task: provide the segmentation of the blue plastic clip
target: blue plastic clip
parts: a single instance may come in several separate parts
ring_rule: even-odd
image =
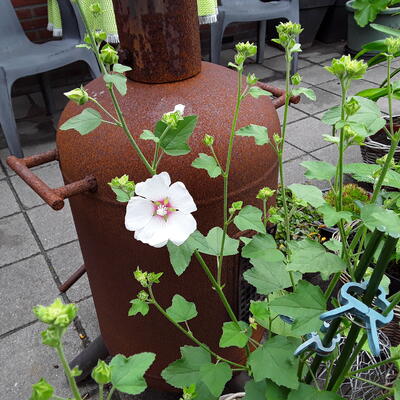
[[[361,320],[367,332],[369,346],[373,355],[377,357],[380,355],[380,347],[377,330],[387,324],[393,319],[394,315],[393,311],[384,316],[374,309],[369,307],[352,295],[355,294],[362,295],[366,290],[368,282],[358,283],[354,282],[350,282],[342,286],[339,297],[340,307],[324,313],[320,317],[322,321],[330,321],[346,314],[352,315]],[[379,286],[377,295],[373,305],[383,312],[390,304],[386,299],[386,294],[383,288]]]
[[[341,335],[337,334],[332,340],[329,346],[324,346],[320,337],[317,332],[312,332],[306,336],[308,340],[303,343],[295,350],[294,355],[298,356],[304,352],[310,350],[315,351],[318,355],[322,356],[326,356],[330,354],[334,350],[336,346],[341,340]],[[325,332],[329,328],[330,324],[325,321],[320,330],[321,332]]]

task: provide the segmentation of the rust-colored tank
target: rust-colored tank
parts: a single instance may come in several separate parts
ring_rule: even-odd
[[[149,350],[157,354],[156,362],[146,375],[150,386],[166,389],[166,385],[160,376],[160,371],[179,356],[179,347],[190,342],[153,308],[147,316],[128,317],[129,302],[141,289],[132,276],[137,265],[146,271],[164,272],[161,283],[153,289],[161,305],[168,307],[174,294],[178,293],[196,304],[200,315],[189,323],[195,335],[213,349],[217,349],[223,323],[229,319],[205,275],[194,258],[185,273],[179,279],[171,268],[167,248],[156,249],[135,240],[132,233],[124,228],[125,205],[117,202],[107,183],[113,178],[127,173],[135,182],[145,181],[149,175],[134,152],[122,130],[111,125],[103,124],[92,133],[82,136],[73,130],[57,132],[57,151],[49,154],[20,160],[10,156],[9,163],[44,199],[56,209],[62,207],[62,199],[71,196],[70,203],[92,292],[103,340],[110,354],[121,353],[127,355]],[[130,62],[134,69],[128,81],[128,95],[118,98],[133,134],[149,159],[153,149],[152,143],[139,140],[139,136],[144,129],[152,129],[163,113],[173,110],[176,104],[185,104],[185,115],[194,114],[199,116],[198,124],[189,142],[193,152],[183,157],[163,157],[158,171],[168,171],[173,181],[183,181],[197,204],[198,211],[194,214],[201,232],[206,234],[210,228],[222,224],[222,200],[223,186],[221,178],[210,179],[204,170],[195,169],[190,165],[199,152],[208,152],[201,140],[206,133],[214,135],[216,152],[221,161],[225,159],[232,117],[236,99],[236,73],[224,67],[200,61],[199,33],[195,0],[176,1],[172,0],[114,0],[125,63]],[[236,137],[235,141],[229,189],[229,202],[242,200],[247,204],[257,204],[255,197],[260,187],[277,185],[277,157],[269,146],[256,146],[251,138]],[[268,127],[269,135],[280,132],[280,124],[275,108],[282,104],[284,92],[270,88],[280,98],[273,102],[266,95],[256,100],[249,96],[244,100],[237,127],[242,127],[251,123]],[[246,295],[241,289],[239,257],[226,257],[222,281],[226,284],[225,293],[237,312]],[[53,158],[58,158],[66,187],[52,190],[26,169]],[[112,110],[112,104],[101,77],[85,86],[91,97],[97,98],[108,110]],[[70,102],[62,113],[60,124],[80,112],[82,108]],[[227,357],[239,361],[245,356],[237,348],[230,348],[221,353]]]

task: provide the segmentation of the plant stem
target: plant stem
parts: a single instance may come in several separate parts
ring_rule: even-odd
[[[325,292],[324,296],[327,301],[329,299],[337,284],[340,278],[341,274],[341,272],[339,272],[335,274],[334,275],[330,282],[328,287]]]
[[[160,147],[160,144],[162,140],[168,132],[170,128],[170,126],[168,125],[163,132],[160,137],[158,142],[156,143],[154,156],[152,164],[152,168],[155,170],[156,170],[158,162],[158,155]]]
[[[371,385],[378,387],[385,390],[389,389],[385,386],[369,380],[365,379],[361,377],[355,376],[352,377],[358,380],[362,381]]]
[[[120,122],[107,110],[95,99],[91,97],[89,97],[89,101],[90,100],[95,104],[108,116],[119,126],[120,126]]]
[[[243,69],[239,69],[237,74],[238,78],[237,87],[237,96],[235,109],[232,123],[230,136],[229,140],[225,170],[223,173],[223,193],[224,197],[223,204],[223,235],[221,243],[221,248],[220,253],[217,264],[217,278],[218,286],[221,286],[222,267],[223,261],[223,253],[225,244],[225,240],[227,233],[228,223],[227,225],[228,217],[228,194],[229,174],[230,170],[233,146],[239,112],[242,99],[242,77]]]
[[[104,400],[104,386],[103,384],[99,384],[99,400]]]
[[[106,398],[106,400],[111,400],[112,396],[116,389],[114,388],[116,387],[112,387]]]
[[[81,396],[74,377],[73,378],[72,372],[66,359],[62,343],[61,344],[61,340],[60,343],[56,348],[57,353],[60,360],[66,376],[71,390],[75,400],[82,400]]]
[[[222,357],[217,354],[210,349],[203,343],[193,336],[192,332],[188,331],[167,314],[167,313],[156,300],[153,292],[150,286],[148,289],[151,300],[152,298],[152,303],[163,316],[169,321],[179,330],[200,347],[205,350],[218,360],[228,363],[239,368],[243,368],[247,370],[246,366],[233,362]]]
[[[354,371],[350,371],[347,375],[347,377],[351,377],[353,375],[359,374],[381,366],[390,363],[394,363],[394,362],[399,360],[400,358],[400,357],[392,357],[390,358],[377,363]]]

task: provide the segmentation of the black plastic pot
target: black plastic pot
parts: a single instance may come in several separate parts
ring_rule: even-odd
[[[341,40],[345,40],[347,36],[347,13],[345,5],[347,0],[336,0],[334,4],[330,6],[321,25],[317,34],[316,39],[322,42],[327,43],[333,43]]]

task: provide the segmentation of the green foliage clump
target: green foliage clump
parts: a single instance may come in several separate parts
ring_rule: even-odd
[[[357,215],[361,212],[355,201],[359,201],[365,203],[369,201],[370,196],[368,192],[359,186],[355,184],[348,184],[343,186],[343,194],[342,198],[343,204],[343,211],[348,211]],[[335,203],[336,199],[334,192],[330,190],[325,197],[326,202],[333,207],[335,207]]]

